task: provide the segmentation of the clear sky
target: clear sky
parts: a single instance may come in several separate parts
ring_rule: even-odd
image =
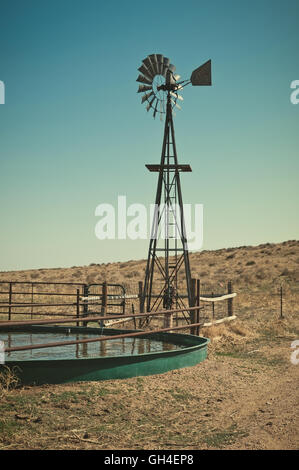
[[[0,80],[5,83],[5,104],[0,106],[0,270],[60,267],[147,258],[147,240],[98,240],[95,235],[95,208],[102,203],[116,204],[118,195],[126,195],[128,203],[154,203],[157,175],[145,170],[145,163],[159,163],[164,125],[145,111],[137,92],[137,69],[148,54],[160,53],[170,58],[182,78],[189,78],[192,70],[207,60],[212,59],[213,87],[186,87],[183,93],[184,101],[175,118],[176,139],[179,162],[191,164],[193,172],[181,176],[184,203],[202,203],[204,207],[204,250],[298,239],[299,106],[290,103],[291,81],[299,79],[299,0],[184,0],[142,2],[133,0],[104,2],[100,0],[0,0]]]

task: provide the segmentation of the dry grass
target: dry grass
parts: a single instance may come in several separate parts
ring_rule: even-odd
[[[0,398],[4,397],[9,391],[14,389],[18,387],[19,383],[19,379],[16,373],[16,371],[4,365],[1,370],[0,377]]]
[[[193,276],[201,275],[202,289],[226,289],[226,281],[232,279],[237,296],[234,302],[234,312],[238,317],[236,321],[202,329],[201,334],[210,338],[208,359],[194,367],[173,371],[160,375],[122,380],[33,387],[16,387],[12,376],[2,376],[0,412],[0,449],[7,449],[230,449],[297,449],[299,445],[298,428],[298,367],[290,362],[291,342],[299,337],[298,306],[299,295],[298,288],[299,242],[290,241],[278,244],[267,244],[256,247],[244,247],[190,254]],[[100,282],[104,280],[125,283],[137,289],[137,281],[143,280],[144,260],[102,265],[94,265],[64,269],[47,269],[6,273],[0,273],[0,279],[84,282],[91,279]],[[277,288],[284,284],[284,318],[280,318],[280,304]],[[215,316],[221,316],[226,308],[224,304],[215,308]],[[211,317],[211,308],[207,305],[203,315]]]
[[[299,241],[288,241],[277,244],[264,244],[253,247],[248,246],[210,251],[204,251],[190,254],[192,277],[199,278],[204,286],[226,286],[226,280],[230,280],[238,287],[238,291],[250,288],[259,289],[270,284],[274,285],[282,282],[288,285],[299,281]],[[70,282],[88,283],[92,282],[115,281],[122,284],[126,282],[131,285],[143,280],[146,260],[132,261],[101,264],[92,263],[88,266],[65,268],[44,269],[7,272],[0,272],[0,281],[7,280],[21,281]]]

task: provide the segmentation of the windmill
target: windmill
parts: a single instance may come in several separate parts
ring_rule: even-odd
[[[144,281],[141,294],[141,311],[147,311],[158,310],[162,306],[166,309],[185,307],[184,299],[188,299],[188,307],[192,306],[192,297],[191,276],[183,206],[180,172],[192,172],[190,165],[178,163],[175,139],[173,117],[175,109],[182,109],[179,103],[184,100],[180,93],[183,88],[190,84],[194,86],[211,86],[211,59],[192,72],[190,79],[186,80],[180,80],[180,76],[175,73],[175,66],[171,64],[169,59],[160,54],[151,54],[144,59],[138,70],[140,73],[136,81],[140,83],[137,93],[143,93],[141,102],[146,104],[147,111],[152,110],[154,119],[159,114],[162,121],[165,116],[164,134],[160,164],[146,164],[147,169],[152,172],[158,172],[158,179],[152,228]],[[153,292],[154,274],[156,270],[162,276],[158,291],[155,295]],[[185,279],[183,284],[178,282],[178,272],[184,269]]]

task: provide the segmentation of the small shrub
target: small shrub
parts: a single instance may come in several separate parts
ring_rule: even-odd
[[[17,375],[16,374],[16,368],[12,369],[4,365],[2,369],[1,367],[0,376],[0,397],[5,395],[5,393],[12,389],[16,388],[19,384],[19,379]]]
[[[32,278],[30,279],[35,279],[39,278],[40,274],[41,273],[31,273],[30,277]]]
[[[256,275],[257,279],[263,280],[264,279],[267,277],[265,272],[262,268],[260,269],[256,272]]]
[[[247,266],[255,265],[256,264],[255,261],[251,260],[247,262],[246,265]]]
[[[86,283],[88,284],[92,284],[96,282],[96,275],[94,274],[90,274],[88,275],[87,275],[86,279]]]
[[[251,278],[252,277],[248,276],[248,274],[243,273],[241,274],[241,278],[242,278],[244,282],[249,283],[251,282]]]
[[[81,272],[82,271],[78,270],[76,271],[72,274],[72,278],[73,277],[77,278],[81,276]]]
[[[131,278],[136,277],[140,275],[139,271],[135,270],[132,271],[127,273],[126,272],[126,277],[129,278]]]

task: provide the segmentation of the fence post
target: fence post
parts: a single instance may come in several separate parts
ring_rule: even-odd
[[[124,298],[123,299],[121,303],[122,309],[122,314],[125,315],[126,303],[126,288],[124,286],[120,286],[122,287],[122,294]]]
[[[76,315],[79,320],[80,314],[80,293],[79,289],[77,289],[76,302]],[[79,321],[77,321],[76,324],[76,326],[80,326]]]
[[[143,303],[142,301],[143,283],[144,282],[140,281],[138,283],[139,295],[138,293],[139,299],[139,313],[144,313],[144,309],[142,303]],[[139,328],[141,328],[142,324],[142,320],[140,317],[138,321],[139,325]]]
[[[135,330],[137,329],[136,318],[137,317],[133,317],[134,326]],[[133,316],[135,313],[134,305],[133,302],[131,305],[132,311]]]
[[[164,328],[171,328],[173,325],[173,314],[171,313],[165,313],[164,316]]]
[[[284,318],[283,313],[283,289],[281,285],[280,290],[280,318],[282,319]]]
[[[84,317],[88,316],[88,300],[83,299],[83,312],[82,316]],[[87,297],[88,299],[89,291],[89,285],[84,284],[83,287],[83,297],[85,298]],[[86,327],[89,324],[86,322],[82,322],[82,326]]]
[[[227,307],[228,307],[227,315],[229,316],[233,316],[233,298],[229,298],[228,301]],[[230,281],[228,281],[228,294],[231,294],[232,292],[232,282]]]
[[[102,316],[106,316],[107,310],[107,283],[105,280],[102,286],[102,303],[101,314]],[[103,320],[101,320],[100,322],[101,328],[103,325]]]
[[[141,281],[138,282],[138,286],[139,292],[138,291],[139,303],[139,312],[141,313],[145,313],[141,310],[145,310],[142,307],[142,296],[143,286],[143,282]]]
[[[194,307],[195,305],[195,293],[196,279],[192,278],[191,281],[191,307]],[[196,315],[194,310],[193,309],[190,313],[190,318],[191,324],[194,323],[195,323],[195,319]],[[196,334],[196,327],[191,327],[190,330],[190,334]]]
[[[216,302],[212,301],[212,319],[214,319],[215,315],[215,303]],[[214,296],[214,292],[212,292],[212,299]]]
[[[9,305],[8,316],[8,320],[11,320],[11,310],[12,294],[12,282],[10,282],[9,285]]]
[[[196,282],[196,305],[199,307],[200,307],[200,279],[197,279]],[[198,307],[198,310],[196,310],[196,323],[199,323],[200,310]],[[198,325],[196,328],[196,335],[199,336],[200,332],[200,328]]]

